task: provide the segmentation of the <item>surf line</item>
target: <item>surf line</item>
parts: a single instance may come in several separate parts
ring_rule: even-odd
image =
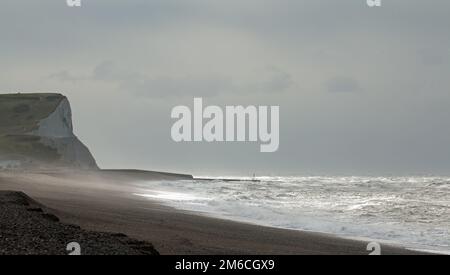
[[[202,98],[194,98],[193,111],[187,106],[177,106],[172,109],[171,116],[172,119],[177,119],[171,129],[171,136],[174,142],[254,142],[260,142],[260,151],[264,153],[270,153],[278,151],[279,147],[279,106],[257,106],[251,105],[246,107],[242,106],[225,106],[225,112],[220,106],[207,106],[204,108]]]

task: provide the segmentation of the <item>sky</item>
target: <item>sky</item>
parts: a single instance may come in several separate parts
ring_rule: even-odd
[[[197,175],[363,175],[450,175],[450,0],[383,0],[380,8],[369,8],[364,0],[83,0],[81,8],[69,8],[63,0],[2,0],[0,10],[0,93],[25,92],[59,92],[67,96],[72,104],[75,133],[90,149],[102,168],[133,168],[179,172]],[[193,97],[202,97],[205,105],[280,105],[280,149],[274,153],[260,153],[259,143],[175,143],[170,136],[173,120],[170,115],[173,107],[180,105],[193,106]]]

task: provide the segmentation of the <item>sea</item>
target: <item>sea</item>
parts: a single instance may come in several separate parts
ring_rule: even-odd
[[[135,195],[145,197],[182,210],[192,211],[202,215],[242,222],[279,228],[326,233],[346,238],[374,241],[402,246],[410,249],[450,254],[450,177],[258,177],[257,180],[246,178],[232,178],[238,181],[225,178],[211,178],[207,180],[137,182]]]

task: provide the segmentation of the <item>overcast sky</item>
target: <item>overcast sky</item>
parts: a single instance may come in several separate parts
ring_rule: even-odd
[[[76,134],[88,145],[100,165],[105,168],[137,168],[191,173],[197,175],[264,175],[381,175],[450,174],[450,0],[384,0],[382,8],[369,8],[364,0],[84,0],[82,8],[68,8],[63,0],[2,0],[0,5],[0,92],[60,92],[68,96],[72,104]],[[260,153],[258,144],[174,143],[170,136],[172,107],[179,105],[192,105],[194,96],[201,96],[207,105],[280,105],[280,150],[274,154]]]

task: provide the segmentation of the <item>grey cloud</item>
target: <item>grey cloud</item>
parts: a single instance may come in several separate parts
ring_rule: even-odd
[[[0,12],[0,31],[5,39],[0,44],[0,49],[25,49],[31,45],[35,51],[69,51],[85,43],[92,45],[100,37],[123,35],[130,29],[144,25],[146,30],[159,30],[197,26],[206,26],[237,29],[252,35],[257,35],[271,41],[276,37],[286,42],[300,40],[305,43],[312,40],[322,40],[330,36],[369,32],[385,35],[394,33],[403,36],[407,34],[421,38],[448,31],[450,2],[445,0],[434,0],[432,5],[422,0],[406,0],[386,1],[383,8],[376,11],[367,8],[364,0],[341,1],[329,0],[292,0],[274,1],[246,0],[245,2],[237,0],[220,1],[200,0],[134,0],[130,1],[116,0],[107,0],[85,1],[84,7],[78,10],[68,9],[63,0],[42,0],[38,1],[20,0],[3,0]],[[48,20],[42,20],[42,14],[49,14]],[[21,35],[32,28],[33,32],[26,35]]]
[[[100,64],[93,69],[92,79],[99,81],[108,81],[116,84],[118,89],[124,92],[131,92],[137,95],[151,97],[174,97],[192,94],[199,96],[211,96],[232,91],[235,89],[230,79],[223,77],[211,75],[207,76],[192,76],[190,75],[181,77],[165,76],[160,76],[154,77],[138,72],[121,69],[112,62],[108,61]]]
[[[336,77],[334,78],[329,80],[326,85],[327,87],[328,92],[335,93],[353,93],[362,91],[362,89],[359,84],[355,79],[348,77]]]
[[[284,71],[280,70],[276,68],[271,68],[267,73],[271,76],[268,76],[268,79],[263,81],[260,85],[259,90],[263,92],[269,93],[276,92],[283,92],[287,91],[294,85],[294,81],[291,75],[288,73]]]
[[[269,93],[279,93],[286,92],[293,86],[294,82],[290,74],[277,68],[269,68],[259,75],[260,80],[256,81],[250,81],[243,83],[239,83],[230,77],[212,74],[208,75],[187,75],[178,77],[170,76],[150,76],[139,72],[123,69],[119,67],[112,61],[107,61],[101,63],[93,69],[91,75],[86,77],[73,75],[66,70],[49,75],[49,78],[64,82],[89,81],[89,80],[106,82],[115,84],[118,90],[125,92],[131,92],[139,96],[154,97],[202,96],[206,97],[224,94],[246,94]]]
[[[417,54],[419,61],[422,65],[429,66],[438,66],[445,65],[450,63],[450,48],[443,49],[436,47],[434,48],[424,48],[417,50]]]
[[[66,70],[62,70],[64,71],[57,72],[52,74],[47,77],[48,79],[55,80],[63,82],[69,82],[74,83],[81,80],[81,78],[74,76],[68,71]]]
[[[190,96],[213,96],[224,93],[236,91],[230,79],[218,76],[203,76],[199,77],[193,76],[187,76],[175,78],[170,76],[163,76],[154,78],[144,77],[130,80],[126,79],[122,80],[119,84],[120,89],[126,91],[130,91],[142,96],[155,97],[167,97]]]
[[[81,9],[69,9],[62,0],[2,0],[0,12],[0,90],[58,90],[68,95],[73,105],[78,132],[94,151],[99,162],[106,167],[138,166],[144,169],[176,170],[191,173],[196,169],[227,169],[244,173],[260,169],[262,173],[276,171],[294,173],[346,173],[353,171],[435,173],[448,171],[450,164],[450,108],[449,80],[450,48],[450,0],[403,0],[383,1],[384,8],[369,9],[363,0],[340,1],[332,0],[108,0],[85,1]],[[217,96],[208,101],[218,105],[230,102],[238,104],[279,104],[283,114],[280,121],[282,146],[277,154],[262,157],[249,147],[233,145],[215,146],[177,144],[177,150],[167,136],[170,126],[170,109],[177,104],[191,102],[182,96]],[[128,144],[127,154],[113,157],[122,144]],[[150,99],[161,97],[158,101],[142,100],[143,96]],[[296,88],[300,82],[302,90]]]

